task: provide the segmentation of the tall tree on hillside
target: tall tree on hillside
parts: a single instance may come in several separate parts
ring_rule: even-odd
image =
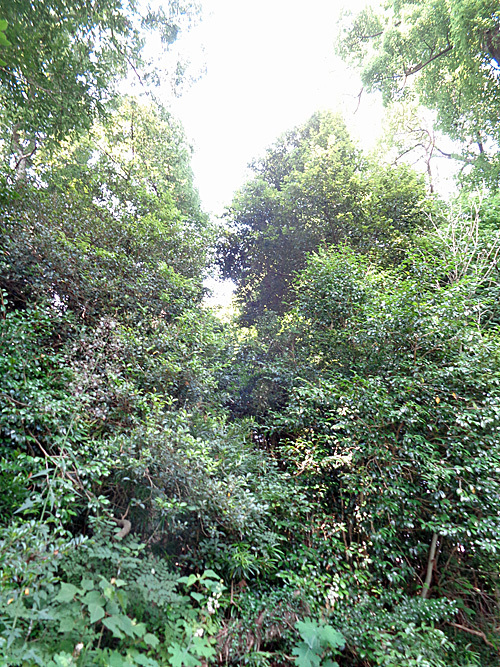
[[[485,179],[492,187],[497,187],[500,168],[497,148],[500,137],[498,120],[500,109],[500,10],[497,0],[390,0],[377,12],[370,8],[366,9],[346,24],[338,49],[343,58],[361,69],[363,85],[369,90],[381,90],[385,104],[398,100],[416,97],[422,104],[436,111],[440,130],[463,144],[462,159],[466,164],[474,165],[477,177]]]
[[[162,206],[175,207],[186,224],[206,224],[205,216],[201,214],[199,196],[193,184],[193,175],[190,163],[192,150],[186,139],[182,126],[162,105],[142,102],[135,97],[124,97],[102,122],[96,122],[88,133],[76,140],[62,144],[55,155],[43,150],[39,151],[35,166],[43,179],[54,189],[64,191],[70,188],[90,192],[99,202],[112,202],[114,211],[133,212],[138,217],[151,213],[158,214]]]
[[[351,244],[366,253],[375,253],[386,262],[398,260],[413,230],[423,227],[428,221],[427,211],[428,203],[422,181],[407,168],[394,169],[372,168],[353,143],[341,118],[329,112],[315,114],[308,122],[282,136],[253,167],[255,177],[236,194],[229,213],[230,227],[220,247],[220,261],[224,276],[237,282],[244,318],[250,323],[267,311],[284,313],[293,297],[291,287],[295,274],[304,267],[307,254],[323,245]]]

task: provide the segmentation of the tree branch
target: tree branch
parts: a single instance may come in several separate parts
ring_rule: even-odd
[[[448,622],[449,625],[468,633],[479,637],[483,639],[486,644],[492,648],[496,649],[497,647],[492,644],[487,638],[484,632],[469,628],[463,625],[456,623],[452,622]]]
[[[358,95],[357,96],[358,101],[354,114],[356,114],[359,109],[361,102],[361,98],[364,91],[364,87],[362,87]]]
[[[113,536],[113,540],[120,540],[124,538],[131,530],[132,525],[130,521],[126,519],[120,519],[112,518],[118,526],[121,526],[121,530]]]
[[[373,39],[380,36],[384,33],[384,30],[382,30],[378,32],[371,35],[360,35],[359,38],[362,41],[367,41],[371,39]]]
[[[433,571],[435,567],[436,562],[436,558],[438,535],[437,533],[434,533],[432,539],[429,554],[428,560],[426,578],[422,590],[421,597],[425,599],[429,597],[430,587]]]
[[[424,62],[409,68],[405,70],[405,77],[411,76],[419,71],[435,60],[445,55],[453,50],[453,45],[450,45],[444,49],[436,54],[432,56],[426,61]]]

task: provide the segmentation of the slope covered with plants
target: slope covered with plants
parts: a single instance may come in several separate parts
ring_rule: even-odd
[[[221,228],[202,212],[190,167],[191,151],[179,122],[153,98],[118,95],[118,76],[129,67],[146,83],[152,72],[143,54],[143,30],[157,30],[167,47],[197,11],[173,2],[162,12],[141,16],[136,4],[65,2],[16,3],[0,8],[0,80],[2,140],[0,251],[0,664],[16,666],[151,666],[192,667],[210,665],[390,667],[498,665],[500,486],[499,206],[491,170],[481,199],[465,188],[454,210],[429,193],[424,179],[406,166],[391,166],[362,153],[340,117],[322,112],[282,136],[253,164],[253,178],[236,194]],[[215,267],[238,284],[233,321],[224,320],[204,302],[204,278]]]

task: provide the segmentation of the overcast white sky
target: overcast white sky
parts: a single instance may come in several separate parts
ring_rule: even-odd
[[[334,45],[337,18],[345,0],[203,0],[204,19],[182,42],[182,52],[190,54],[195,62],[199,61],[202,47],[207,70],[205,75],[179,100],[174,103],[174,111],[184,124],[187,134],[195,149],[193,168],[204,207],[209,212],[220,213],[231,201],[233,193],[246,179],[246,167],[251,160],[260,155],[282,133],[309,118],[318,109],[342,110],[353,133],[368,141],[378,133],[381,120],[381,108],[365,96],[358,112],[354,116],[360,87],[359,79],[334,56]],[[349,9],[355,10],[365,4],[365,0],[350,0]]]

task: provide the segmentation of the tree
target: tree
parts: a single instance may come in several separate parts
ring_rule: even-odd
[[[192,149],[187,141],[181,124],[160,104],[148,103],[132,97],[123,97],[103,121],[95,123],[88,133],[70,142],[63,142],[56,154],[41,149],[35,162],[35,167],[41,179],[51,184],[49,189],[63,191],[70,189],[91,194],[97,200],[124,214],[133,210],[136,217],[152,214],[159,214],[163,206],[176,209],[187,225],[206,226],[206,217],[201,213],[199,197],[193,183],[193,175],[190,163]]]
[[[247,323],[268,311],[284,313],[293,298],[291,287],[296,272],[304,267],[307,255],[322,245],[328,246],[348,243],[362,252],[376,254],[380,261],[393,262],[401,259],[414,231],[426,226],[431,203],[426,196],[422,180],[406,167],[395,169],[370,164],[353,143],[341,118],[331,113],[317,113],[307,123],[285,134],[266,153],[263,159],[253,163],[255,178],[244,186],[236,195],[229,213],[230,226],[220,250],[220,260],[224,276],[235,280]]]
[[[323,241],[338,242],[341,236],[343,214],[353,209],[359,184],[356,177],[362,158],[354,146],[341,119],[330,113],[317,113],[305,124],[285,134],[267,152],[263,159],[252,164],[256,177],[236,194],[229,214],[231,227],[221,254],[224,274],[238,283],[240,295],[245,303],[246,312],[250,319],[268,309],[281,313],[286,307],[294,272],[300,269],[307,253],[315,248]]]
[[[181,127],[164,109],[149,105],[140,105],[134,100],[123,100],[122,104],[105,123],[96,124],[90,133],[76,141],[65,144],[52,156],[43,148],[37,156],[38,173],[44,184],[43,188],[27,185],[26,196],[14,198],[5,206],[1,227],[5,251],[0,263],[1,273],[0,284],[19,307],[41,300],[54,300],[65,310],[69,309],[86,321],[92,321],[106,313],[136,318],[146,312],[169,318],[177,315],[188,302],[198,302],[202,296],[201,275],[205,265],[207,249],[210,244],[210,225],[201,210],[189,163],[190,152]]]
[[[496,309],[498,271],[492,262],[499,249],[498,235],[492,244],[488,230],[478,230],[475,221],[464,216],[429,236],[427,253],[422,248],[403,265],[385,273],[368,266],[365,259],[350,250],[325,251],[312,255],[296,283],[297,304],[282,322],[282,331],[293,333],[296,379],[287,404],[267,420],[266,433],[274,437],[275,450],[287,467],[332,520],[332,544],[338,535],[336,563],[344,559],[353,572],[350,590],[334,589],[331,614],[362,656],[378,663],[372,632],[375,615],[377,632],[385,634],[384,657],[394,645],[394,664],[402,664],[395,657],[401,649],[407,659],[413,649],[401,648],[394,632],[406,611],[405,624],[419,616],[417,600],[432,598],[422,629],[435,612],[451,626],[483,641],[484,665],[498,661],[498,599],[495,594],[499,554],[499,479],[500,451],[497,432],[500,427],[499,344],[497,327],[492,325],[492,309]],[[440,663],[433,648],[431,664],[462,664],[465,651]],[[366,572],[367,599],[360,593],[366,584],[355,580],[358,572]],[[471,573],[478,584],[472,596],[468,578]],[[380,611],[384,598],[395,616]]]
[[[478,174],[494,187],[498,185],[499,166],[497,148],[500,137],[498,122],[500,107],[499,79],[500,71],[500,12],[496,0],[425,0],[417,3],[410,0],[391,0],[378,13],[369,7],[345,25],[338,49],[345,60],[361,68],[363,85],[369,90],[381,90],[385,104],[415,96],[422,104],[436,111],[439,129],[463,144],[462,158],[466,164],[474,165]]]
[[[186,8],[173,2],[168,5],[168,11],[142,16],[135,0],[100,0],[90,3],[84,1],[54,0],[45,1],[12,0],[0,3],[0,16],[8,22],[4,33],[10,45],[2,50],[3,62],[0,66],[0,98],[3,111],[0,119],[7,156],[12,159],[18,178],[23,179],[30,159],[41,143],[52,147],[76,131],[88,130],[94,118],[103,116],[105,109],[116,95],[115,82],[131,69],[139,73],[144,64],[141,53],[144,41],[141,30],[158,28],[163,42],[167,45],[175,40],[179,31],[179,19]]]

